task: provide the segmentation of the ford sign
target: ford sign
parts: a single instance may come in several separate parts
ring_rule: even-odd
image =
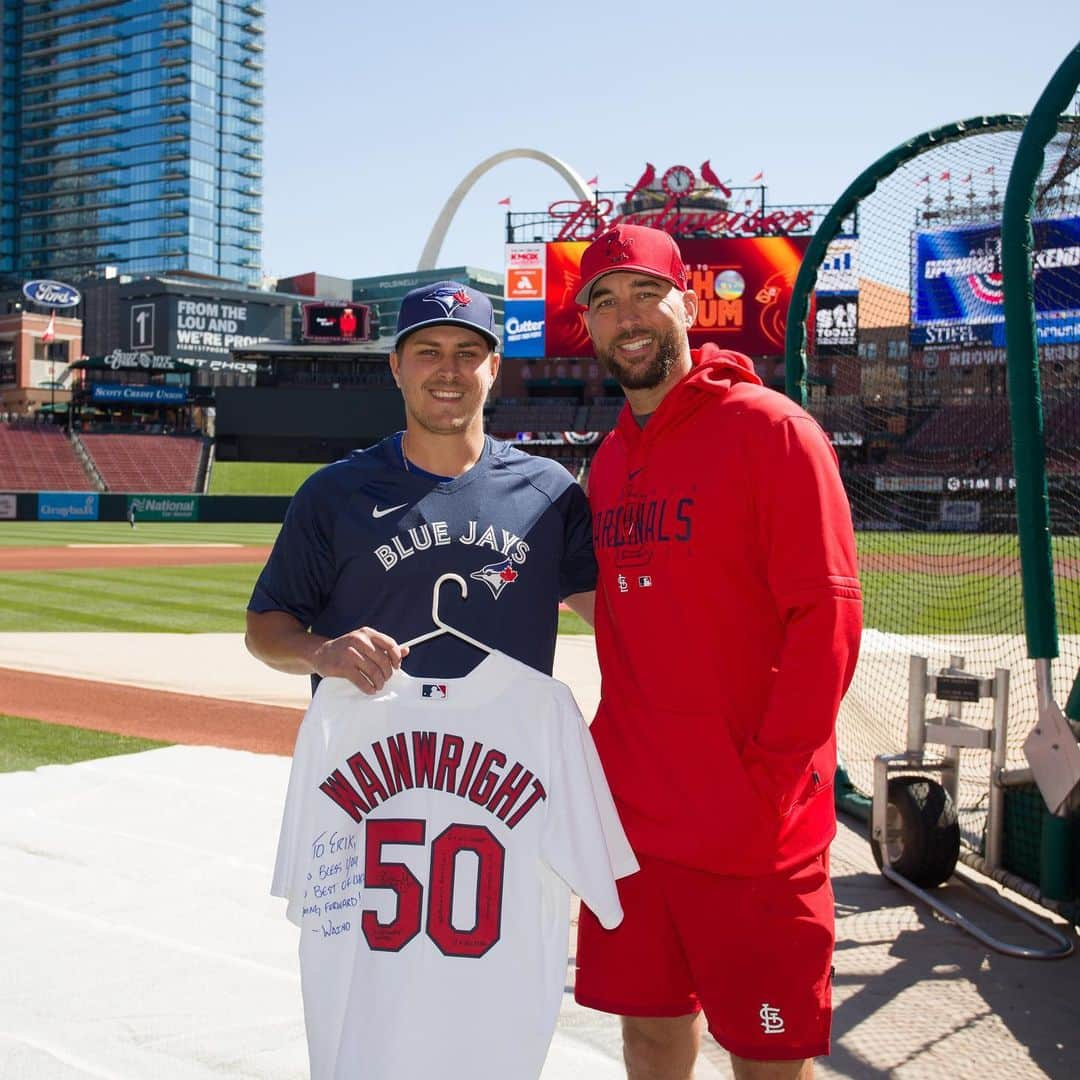
[[[41,305],[56,308],[63,308],[75,306],[81,301],[81,295],[77,289],[70,285],[52,280],[33,280],[25,283],[22,289],[23,294],[30,300]]]

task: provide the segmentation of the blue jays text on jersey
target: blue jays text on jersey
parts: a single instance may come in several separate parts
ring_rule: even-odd
[[[489,548],[493,552],[500,553],[516,564],[524,564],[530,547],[522,538],[504,528],[498,528],[493,523],[482,527],[476,520],[467,522],[464,532],[453,536],[446,521],[425,522],[419,526],[407,529],[404,536],[400,534],[392,536],[389,543],[380,545],[375,549],[374,554],[385,570],[389,571],[402,560],[408,558],[418,552],[455,543]]]

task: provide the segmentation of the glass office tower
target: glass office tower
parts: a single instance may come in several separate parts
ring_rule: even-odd
[[[256,285],[261,274],[262,8],[258,3],[209,0],[4,0],[2,213],[0,227],[0,268],[23,278],[37,275],[71,280],[94,273],[140,274],[185,271]]]

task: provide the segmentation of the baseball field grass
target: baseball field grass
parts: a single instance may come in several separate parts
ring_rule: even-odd
[[[243,632],[245,608],[261,566],[255,562],[246,564],[25,571],[0,575],[0,632],[90,632],[182,633]],[[70,545],[129,544],[230,544],[265,546],[273,542],[279,527],[275,524],[221,525],[147,522],[132,530],[127,523],[62,523],[0,522],[0,547],[64,548]],[[562,611],[559,620],[559,633],[592,633],[587,624],[572,612]]]
[[[257,563],[83,570],[28,571],[0,576],[0,631],[240,632],[243,627],[244,609],[260,567]],[[1017,634],[1023,631],[1016,538],[979,535],[889,533],[862,533],[858,536],[867,627],[898,634]],[[212,544],[269,545],[277,534],[277,524],[142,523],[134,531],[125,523],[60,523],[0,522],[0,546],[62,547],[74,544]],[[1060,632],[1080,634],[1080,579],[1060,575],[1056,585]],[[1054,540],[1055,559],[1080,561],[1080,537],[1062,537]],[[560,633],[589,633],[589,628],[574,613],[560,612]],[[928,572],[890,562],[914,557],[944,560],[939,568]],[[991,555],[1000,565],[984,562]]]
[[[0,773],[34,769],[45,764],[69,764],[85,760],[158,748],[169,744],[162,742],[0,715]]]
[[[225,494],[292,495],[304,480],[313,472],[322,467],[322,463],[220,462],[215,462],[211,472],[209,493],[213,495]]]
[[[265,545],[272,544],[279,530],[279,524],[215,524],[174,522],[142,522],[134,530],[125,522],[87,522],[83,523],[13,521],[0,523],[0,547],[59,547],[107,544],[218,544]]]

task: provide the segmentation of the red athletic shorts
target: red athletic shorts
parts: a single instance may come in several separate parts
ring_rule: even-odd
[[[704,1011],[711,1034],[730,1053],[753,1060],[793,1060],[828,1054],[831,1022],[831,967],[834,939],[834,904],[826,852],[794,871],[751,879],[727,877],[639,856],[641,871],[617,882],[625,919],[615,930],[605,931],[583,903],[580,911],[575,998],[581,1005],[625,1016],[672,1017]]]

